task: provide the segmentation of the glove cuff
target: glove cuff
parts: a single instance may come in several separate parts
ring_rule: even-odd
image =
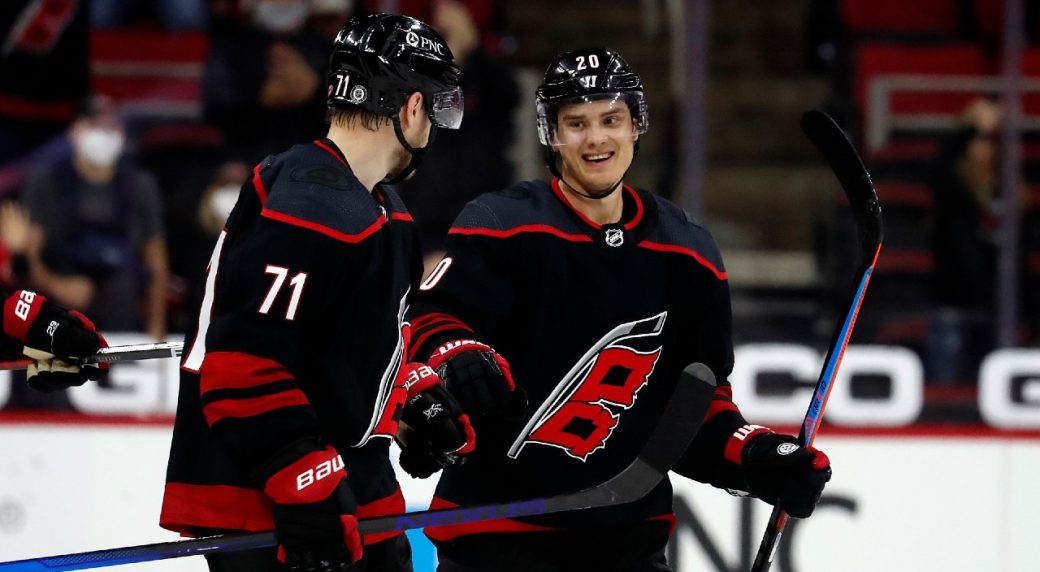
[[[420,393],[443,383],[442,379],[439,376],[430,366],[417,362],[413,362],[405,365],[407,372],[404,387],[407,393],[409,399]]]
[[[330,496],[347,476],[343,459],[332,446],[320,448],[315,438],[305,438],[295,442],[267,462],[256,473],[266,495],[277,504],[304,504],[322,501]]]
[[[726,460],[738,465],[743,465],[744,461],[743,454],[747,447],[754,438],[760,435],[773,433],[773,430],[767,427],[753,424],[745,424],[736,430],[727,440],[724,449],[724,456]]]
[[[445,363],[452,358],[462,353],[473,351],[485,351],[493,353],[498,353],[489,346],[483,343],[473,339],[457,339],[444,343],[433,350],[427,362],[432,369],[437,370]]]
[[[4,303],[3,320],[3,327],[4,333],[24,343],[29,329],[36,319],[47,300],[45,296],[29,290],[19,290],[7,298]]]

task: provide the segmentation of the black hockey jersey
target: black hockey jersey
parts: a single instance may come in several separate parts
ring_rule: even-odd
[[[187,337],[181,367],[181,385],[161,520],[162,527],[193,534],[215,530],[272,530],[270,502],[249,472],[292,441],[314,435],[341,452],[358,505],[358,518],[404,511],[404,502],[387,452],[405,396],[401,374],[406,338],[402,331],[406,301],[422,273],[414,222],[393,190],[381,188],[370,194],[355,177],[346,161],[330,140],[296,146],[259,164],[244,187],[210,259],[197,325]],[[370,535],[364,541],[370,543],[393,535]]]
[[[469,463],[443,471],[432,507],[437,508],[536,498],[580,490],[604,481],[621,471],[636,457],[655,426],[685,365],[702,361],[716,373],[719,385],[709,419],[682,463],[686,475],[724,487],[740,472],[722,456],[725,439],[744,422],[733,403],[727,377],[732,368],[731,315],[727,276],[717,248],[709,233],[671,202],[625,186],[623,223],[599,226],[571,207],[557,183],[525,182],[504,191],[483,195],[467,205],[450,230],[445,257],[419,289],[411,322],[412,354],[421,362],[441,343],[456,338],[473,338],[489,344],[510,362],[514,379],[529,395],[528,417],[519,422],[487,421],[477,426],[478,446]],[[666,479],[641,501],[623,506],[529,518],[426,529],[434,541],[477,532],[503,532],[598,526],[656,520],[673,522],[670,484]]]

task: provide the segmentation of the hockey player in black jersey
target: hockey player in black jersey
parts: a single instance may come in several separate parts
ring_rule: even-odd
[[[210,570],[251,572],[283,569],[295,571],[411,570],[409,545],[402,533],[359,535],[358,518],[403,512],[405,504],[389,458],[390,439],[407,431],[402,466],[416,473],[457,460],[475,447],[474,433],[466,416],[429,366],[408,362],[406,307],[422,273],[415,224],[397,195],[382,182],[401,179],[413,171],[438,128],[458,129],[463,113],[458,69],[443,39],[427,25],[408,17],[377,14],[354,18],[337,35],[328,73],[329,134],[325,139],[297,145],[256,165],[218,239],[208,267],[197,323],[186,339],[177,412],[160,525],[192,536],[218,532],[275,530],[279,548],[208,556]]]
[[[654,427],[683,367],[692,362],[706,363],[719,379],[718,391],[701,430],[675,471],[698,481],[779,504],[795,517],[809,516],[830,477],[829,461],[822,452],[798,446],[796,438],[747,423],[734,403],[727,377],[732,368],[731,313],[727,276],[717,247],[706,229],[674,204],[623,183],[649,119],[641,81],[616,51],[587,49],[562,54],[550,65],[537,92],[538,130],[554,180],[526,182],[479,197],[464,208],[448,234],[446,255],[420,287],[412,321],[411,359],[427,360],[472,418],[482,444],[465,465],[446,468],[438,484],[432,508],[485,504],[573,492],[604,481],[631,463]],[[627,505],[555,515],[430,528],[425,533],[437,544],[441,571],[584,570],[669,570],[663,553],[674,522],[671,485],[666,479],[643,499]],[[521,389],[529,402],[525,413]]]

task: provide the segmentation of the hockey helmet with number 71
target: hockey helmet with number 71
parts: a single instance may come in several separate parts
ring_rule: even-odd
[[[619,53],[610,48],[589,48],[559,54],[546,70],[543,81],[536,91],[537,123],[539,138],[542,145],[550,147],[551,136],[557,127],[557,116],[561,107],[568,104],[607,99],[621,100],[627,104],[639,134],[645,133],[649,125],[648,110],[641,80]]]
[[[335,39],[329,66],[327,103],[329,107],[357,107],[383,117],[396,118],[398,111],[412,93],[423,93],[427,115],[435,126],[458,130],[463,118],[463,97],[459,82],[461,73],[446,42],[434,29],[419,20],[406,16],[376,13],[352,18],[340,31]]]

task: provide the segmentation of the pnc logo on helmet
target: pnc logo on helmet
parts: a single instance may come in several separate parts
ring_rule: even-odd
[[[440,43],[425,37],[421,37],[414,32],[410,31],[406,33],[405,39],[409,46],[424,50],[432,51],[439,55],[444,55],[444,46]]]

